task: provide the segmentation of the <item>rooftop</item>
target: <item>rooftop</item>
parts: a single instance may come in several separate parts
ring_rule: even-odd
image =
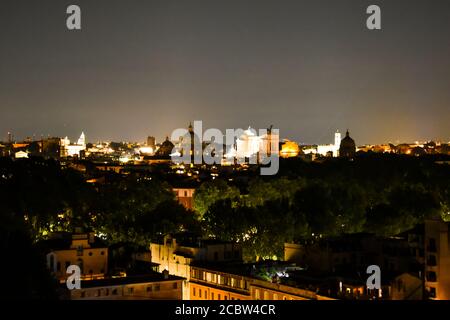
[[[89,233],[76,233],[60,232],[50,234],[49,239],[39,241],[37,245],[40,248],[45,251],[66,250],[70,249],[73,240],[89,240]],[[94,242],[89,242],[90,248],[107,248],[106,244],[98,237],[93,237]]]
[[[177,276],[169,275],[166,278],[163,273],[154,273],[148,273],[150,274],[132,276],[112,278],[108,278],[92,280],[81,281],[81,288],[90,288],[110,286],[116,286],[132,284],[146,283],[166,281],[180,281],[185,279]]]

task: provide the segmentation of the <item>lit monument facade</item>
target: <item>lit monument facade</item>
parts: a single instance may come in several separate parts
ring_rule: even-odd
[[[334,136],[334,144],[324,145],[318,145],[317,148],[317,154],[319,154],[323,156],[327,156],[331,154],[334,158],[339,156],[339,150],[341,142],[341,133],[337,130]]]
[[[61,144],[62,156],[65,157],[79,157],[81,151],[85,151],[86,149],[86,140],[84,132],[82,132],[76,144],[71,144],[69,139],[66,137],[62,139],[61,140]]]
[[[238,159],[254,159],[259,162],[263,159],[261,158],[270,156],[274,154],[278,154],[279,150],[278,144],[279,138],[279,134],[272,132],[271,128],[267,130],[265,134],[258,136],[256,131],[250,127],[236,140],[236,150],[235,157]]]

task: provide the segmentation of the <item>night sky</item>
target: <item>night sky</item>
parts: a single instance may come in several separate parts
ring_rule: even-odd
[[[227,0],[197,0],[161,1],[143,0],[36,1],[0,0],[0,140],[6,140],[7,131],[11,131],[17,140],[35,135],[69,136],[74,141],[84,129],[88,140],[143,141],[147,135],[154,135],[159,142],[175,128],[186,127],[191,120],[204,120],[204,127],[231,128],[266,128],[271,125],[280,129],[281,136],[302,143],[332,143],[335,129],[345,132],[347,127],[358,144],[423,140],[432,138],[450,141],[450,0],[345,1]],[[66,9],[69,4],[79,4],[82,11],[82,31],[69,31],[66,27]],[[376,3],[382,8],[382,31],[369,31],[366,27],[366,7]]]

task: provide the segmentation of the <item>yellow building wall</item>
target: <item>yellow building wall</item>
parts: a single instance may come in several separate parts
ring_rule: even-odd
[[[85,248],[82,255],[78,255],[78,251],[75,249],[53,251],[47,255],[47,262],[50,269],[58,279],[62,280],[67,278],[66,269],[68,265],[78,265],[80,258],[83,263],[82,276],[99,275],[103,275],[108,272],[108,252],[107,248]],[[53,267],[51,264],[51,254],[54,258]],[[58,271],[58,264],[59,263],[60,268]]]
[[[224,289],[217,288],[208,286],[203,284],[190,282],[190,300],[251,300],[250,295],[241,294]]]
[[[145,300],[182,300],[182,280],[175,280],[173,281],[167,281],[144,283],[132,284],[113,286],[104,286],[100,287],[71,290],[71,300],[136,300],[140,299]]]

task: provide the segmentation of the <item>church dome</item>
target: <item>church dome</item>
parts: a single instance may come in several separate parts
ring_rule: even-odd
[[[356,151],[356,146],[355,141],[349,136],[349,132],[347,129],[346,135],[342,140],[340,145],[339,154],[342,157],[352,157],[355,155]]]
[[[157,151],[156,154],[158,156],[170,156],[174,147],[174,144],[170,141],[168,137],[166,137],[166,139],[161,145]]]

